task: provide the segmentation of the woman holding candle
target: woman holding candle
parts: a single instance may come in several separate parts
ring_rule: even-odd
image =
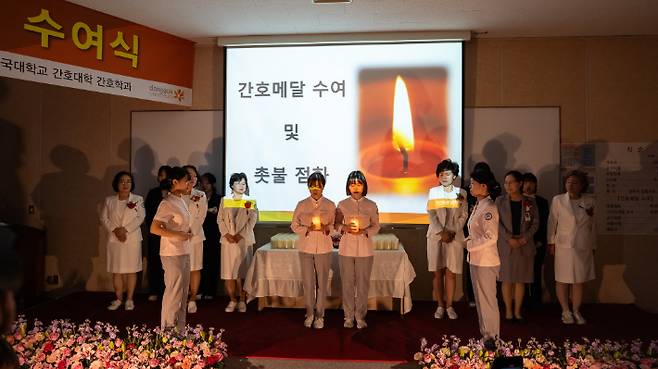
[[[233,312],[237,306],[239,312],[246,312],[246,295],[242,288],[242,281],[245,277],[253,255],[253,245],[255,241],[254,228],[258,218],[258,212],[255,206],[255,200],[248,198],[249,190],[246,174],[242,173],[233,173],[229,179],[229,185],[232,194],[221,199],[217,220],[221,236],[220,240],[221,246],[221,278],[225,280],[225,287],[231,300],[225,309],[226,312]]]
[[[497,194],[497,183],[493,174],[488,170],[478,170],[471,174],[470,194],[478,199],[468,222],[469,235],[466,239],[466,248],[468,252],[468,259],[478,315],[480,331],[487,349],[491,350],[495,349],[495,339],[500,335],[500,319],[496,294],[496,280],[498,275],[500,262],[497,245],[499,226],[499,219],[498,210],[493,200]]]
[[[164,329],[178,328],[179,332],[184,331],[186,320],[186,305],[190,279],[190,241],[193,237],[190,227],[190,214],[186,203],[182,196],[187,191],[189,180],[187,171],[180,167],[173,167],[170,171],[170,175],[162,186],[169,191],[160,204],[150,228],[150,232],[161,237],[160,246],[160,254],[164,272],[165,289],[162,301],[161,326]]]
[[[523,178],[520,172],[513,170],[505,174],[504,187],[506,194],[496,199],[496,203],[500,218],[499,227],[498,250],[501,261],[499,278],[505,307],[505,320],[510,321],[515,320],[519,322],[524,321],[521,311],[525,290],[525,284],[534,282],[534,258],[536,251],[534,241],[534,235],[539,227],[539,215],[537,207],[533,199],[522,194]]]
[[[108,306],[108,310],[116,310],[121,306],[123,299],[123,292],[125,287],[126,293],[125,310],[134,310],[133,296],[137,280],[136,273],[142,270],[142,235],[140,227],[145,217],[144,201],[142,197],[132,193],[135,186],[132,174],[122,171],[116,174],[111,184],[117,195],[106,197],[101,216],[101,222],[108,231],[107,252],[107,271],[113,274],[113,283],[116,299]]]
[[[323,190],[326,183],[325,177],[319,172],[315,172],[308,177],[307,184],[311,196],[298,203],[293,214],[291,228],[299,237],[297,244],[301,265],[306,313],[304,324],[307,328],[313,327],[320,330],[324,327],[324,314],[332,255],[333,246],[330,234],[334,223],[336,208],[333,202],[323,197]]]
[[[206,215],[208,207],[208,203],[207,198],[204,192],[196,188],[198,177],[198,173],[196,167],[189,165],[182,166],[187,172],[190,179],[187,190],[182,196],[188,206],[191,218],[191,231],[193,236],[190,242],[190,290],[187,308],[188,313],[197,313],[196,299],[201,280],[201,271],[203,268],[203,243],[205,239],[203,225]]]
[[[562,323],[567,324],[574,324],[574,318],[577,324],[585,324],[586,321],[579,311],[582,300],[583,289],[584,283],[595,278],[593,253],[594,253],[596,239],[594,213],[594,199],[583,193],[587,190],[588,184],[587,175],[580,171],[572,171],[565,177],[565,185],[566,193],[554,197],[551,204],[548,226],[548,241],[549,253],[555,256],[555,268],[556,290],[558,299],[562,308]],[[569,309],[569,287],[571,287],[572,310]]]
[[[380,230],[378,209],[376,203],[366,198],[368,190],[366,179],[361,171],[353,171],[348,176],[346,186],[346,192],[349,197],[341,201],[338,205],[336,213],[336,229],[342,233],[339,246],[339,265],[342,283],[342,302],[344,313],[344,328],[353,328],[355,318],[358,330],[367,327],[365,319],[367,307],[369,284],[374,256],[374,245],[371,238]]]
[[[437,164],[436,175],[439,180],[440,185],[430,189],[428,200],[429,226],[427,233],[427,254],[429,271],[434,272],[433,286],[438,305],[433,317],[440,319],[447,313],[449,319],[457,319],[457,315],[452,305],[456,282],[456,274],[461,274],[463,269],[463,243],[464,239],[463,230],[468,214],[466,198],[466,192],[453,184],[459,172],[459,165],[447,159]]]

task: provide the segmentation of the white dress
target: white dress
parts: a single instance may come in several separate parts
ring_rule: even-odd
[[[182,196],[188,207],[190,215],[190,226],[193,236],[190,242],[190,271],[197,271],[203,269],[203,242],[205,239],[203,228],[203,223],[207,214],[208,204],[207,198],[204,192],[193,188],[190,194]]]
[[[253,257],[253,245],[255,242],[255,238],[253,230],[257,221],[258,213],[256,208],[245,208],[225,207],[224,202],[225,198],[222,198],[220,204],[217,220],[221,235],[220,241],[221,247],[221,279],[227,280],[244,279]],[[228,233],[241,235],[242,239],[237,243],[230,243],[226,237]],[[242,200],[251,200],[247,196],[243,196]]]
[[[108,232],[107,251],[107,272],[120,274],[135,273],[142,270],[142,236],[140,226],[145,218],[144,202],[141,196],[130,194],[128,200],[119,200],[117,195],[109,196],[105,200],[101,215],[101,221]],[[119,227],[124,227],[128,231],[126,242],[119,241],[112,231]]]
[[[464,236],[463,229],[468,217],[466,197],[466,193],[464,190],[454,186],[451,192],[444,191],[443,186],[437,186],[429,190],[429,200],[428,205],[434,200],[438,200],[444,202],[446,207],[442,207],[434,209],[428,209],[429,219],[429,225],[427,235],[427,251],[428,271],[434,272],[439,269],[446,268],[456,274],[461,274],[463,270],[463,262]],[[443,243],[439,234],[443,229],[455,232],[455,237],[453,241],[449,243]]]
[[[569,284],[582,283],[595,279],[595,269],[593,253],[595,246],[595,223],[594,216],[588,215],[586,209],[594,208],[594,199],[586,195],[582,195],[580,199],[570,200],[568,194],[554,196],[551,206],[548,228],[549,244],[555,244],[555,281]]]

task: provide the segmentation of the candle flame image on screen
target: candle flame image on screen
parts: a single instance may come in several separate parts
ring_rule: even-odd
[[[395,150],[408,152],[414,150],[414,134],[410,104],[407,88],[403,79],[399,76],[397,76],[395,86],[393,114],[392,143]]]

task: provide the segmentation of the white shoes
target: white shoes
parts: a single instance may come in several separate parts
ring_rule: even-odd
[[[354,326],[354,320],[352,319],[345,319],[344,322],[344,328],[353,328]]]
[[[187,305],[187,312],[191,314],[198,312],[197,311],[197,306],[195,301],[189,301]]]
[[[316,329],[323,329],[324,327],[324,321],[322,317],[316,318],[313,324],[313,327]]]
[[[237,306],[239,312],[243,313],[246,312],[247,308],[247,306],[245,302],[244,301],[240,301]]]
[[[156,295],[149,295],[148,300],[149,301],[154,302],[152,301],[156,301],[158,300],[158,296]]]
[[[449,319],[454,320],[458,318],[458,316],[453,307],[448,307],[446,310],[446,312],[448,316]]]
[[[122,301],[120,300],[113,300],[109,306],[107,308],[108,310],[113,311],[117,310],[122,304]]]
[[[304,326],[307,328],[311,328],[311,327],[313,324],[314,320],[314,316],[312,315],[308,316],[306,316],[306,318],[304,322]]]
[[[434,314],[434,318],[438,319],[442,319],[445,313],[445,309],[441,306],[438,306]]]
[[[367,322],[366,324],[365,320],[357,320],[356,327],[357,325],[357,329],[363,329],[367,327]]]
[[[225,312],[232,313],[230,312],[234,312],[237,306],[237,302],[231,300],[225,309]]]
[[[561,319],[563,324],[573,324],[574,322],[574,317],[571,311],[563,311],[562,314]]]
[[[134,310],[135,307],[134,302],[133,300],[126,300],[125,307],[125,309],[126,311],[130,311]]]
[[[574,311],[573,314],[573,316],[575,319],[576,324],[581,325],[587,324],[586,323],[586,321],[584,317],[578,311]]]

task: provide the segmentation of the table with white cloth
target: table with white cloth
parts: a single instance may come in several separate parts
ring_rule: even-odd
[[[248,270],[243,289],[248,293],[250,299],[259,298],[259,309],[268,306],[267,301],[268,297],[288,298],[287,307],[303,307],[303,287],[301,265],[298,251],[294,249],[273,249],[269,243],[258,249]],[[369,300],[376,300],[381,297],[395,298],[400,299],[400,314],[406,314],[411,310],[412,304],[410,285],[416,276],[415,271],[402,244],[398,250],[375,250],[369,289]],[[332,262],[329,281],[328,300],[328,307],[337,307],[336,302],[340,300],[341,290],[338,249],[333,249]],[[369,309],[373,309],[373,302],[369,301]],[[374,302],[375,309],[379,302]],[[270,306],[285,306],[287,305],[269,305]]]

